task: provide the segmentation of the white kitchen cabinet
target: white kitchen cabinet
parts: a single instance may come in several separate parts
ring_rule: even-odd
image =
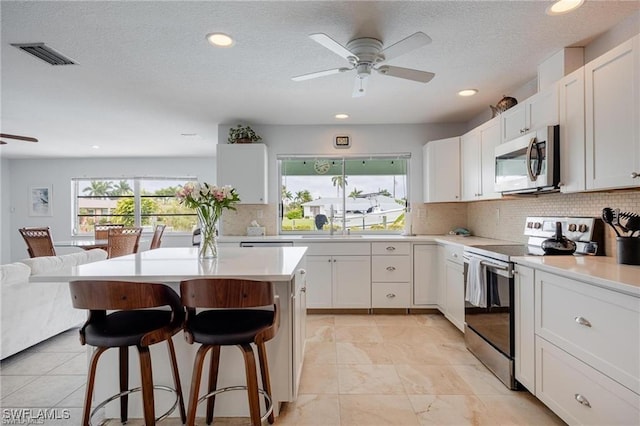
[[[437,304],[440,311],[444,314],[446,309],[446,285],[445,276],[446,254],[446,250],[444,246],[438,244],[437,253],[437,261],[436,266],[437,270],[436,274],[437,278]]]
[[[294,374],[293,379],[293,394],[297,396],[302,370],[305,350],[306,334],[306,292],[307,278],[306,262],[303,262],[296,273],[294,281],[294,287],[292,296],[293,300],[292,304],[293,322],[293,370]]]
[[[308,283],[307,288],[307,308],[371,308],[371,256],[307,256]]]
[[[444,314],[447,319],[461,331],[464,332],[464,316],[465,294],[464,271],[462,252],[463,250],[461,246],[453,245],[446,245],[444,252],[445,255],[443,284],[445,288],[444,301]]]
[[[516,264],[514,272],[515,332],[515,375],[517,380],[529,390],[529,392],[535,395],[535,330],[534,287],[535,283],[534,272],[532,268]]]
[[[425,203],[436,202],[449,202],[460,201],[460,137],[456,137],[446,139],[431,141],[424,145],[423,150],[423,197]]]
[[[407,242],[373,242],[371,246],[371,307],[376,308],[397,308],[408,309],[411,305],[411,245]]]
[[[640,34],[585,65],[586,152],[586,189],[591,190],[640,186],[640,112]]]
[[[221,144],[217,145],[216,165],[217,169],[217,185],[231,185],[236,189],[240,199],[240,204],[267,204],[268,182],[267,168],[268,161],[266,145],[259,143],[251,144]]]
[[[413,304],[418,306],[425,305],[435,305],[439,304],[439,300],[438,285],[439,281],[438,270],[438,246],[434,244],[417,244],[413,246]]]
[[[550,125],[554,125],[558,124],[558,100],[557,85],[553,84],[546,89],[532,96],[515,106],[503,112],[500,116],[501,126],[502,142],[509,141],[525,133]]]
[[[559,96],[560,163],[560,191],[566,193],[585,191],[585,119],[584,66],[580,68],[561,79],[558,84]]]
[[[496,199],[501,197],[500,193],[495,192],[495,147],[500,144],[500,119],[496,118],[461,136],[461,151],[462,201],[466,201]]]

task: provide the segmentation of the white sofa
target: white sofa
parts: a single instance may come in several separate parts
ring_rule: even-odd
[[[56,256],[31,258],[0,266],[1,300],[1,336],[0,359],[4,359],[64,331],[81,324],[86,317],[86,311],[72,308],[68,282],[29,282],[29,277],[57,269],[69,267],[106,259],[107,255],[106,251],[99,249],[84,251]]]

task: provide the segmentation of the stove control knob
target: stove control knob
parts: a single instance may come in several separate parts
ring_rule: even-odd
[[[529,228],[529,229],[533,227],[533,223],[531,222],[527,222],[527,228]]]
[[[578,228],[579,232],[583,233],[588,231],[587,230],[589,229],[587,225],[585,224],[580,224]]]
[[[540,229],[542,226],[542,224],[538,222],[535,222],[534,224],[534,228],[536,229]]]
[[[568,227],[568,231],[573,232],[575,232],[577,227],[576,224],[569,224]]]

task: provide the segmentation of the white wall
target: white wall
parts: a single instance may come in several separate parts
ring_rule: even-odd
[[[465,132],[465,123],[454,124],[410,124],[333,126],[329,125],[303,126],[270,125],[266,126],[252,126],[268,147],[269,165],[269,190],[268,199],[273,200],[271,204],[276,204],[280,198],[278,191],[278,175],[276,159],[278,155],[304,154],[311,155],[339,155],[349,156],[377,154],[411,153],[410,170],[410,201],[422,202],[422,147],[427,141],[456,136]],[[351,138],[351,149],[337,149],[333,147],[333,137],[347,133]],[[222,141],[227,140],[229,125],[220,125],[218,139]]]
[[[54,159],[50,160],[36,159],[31,160],[25,159],[2,160],[2,242],[1,263],[7,263],[27,257],[25,243],[16,229],[27,226],[50,226],[54,240],[69,240],[72,234],[72,205],[71,178],[78,177],[161,176],[194,176],[200,180],[215,182],[216,177],[214,158],[153,158],[143,159],[137,158],[123,159],[119,158],[109,159]],[[51,199],[53,212],[52,217],[28,217],[28,196],[29,188],[35,185],[52,185]],[[163,238],[163,245],[190,245],[190,236],[174,238],[166,234]],[[9,170],[8,176],[5,169]]]
[[[8,259],[10,255],[10,243],[9,238],[6,238],[10,232],[9,210],[11,189],[10,180],[10,161],[5,159],[0,159],[0,237],[0,263],[5,263],[4,258]]]

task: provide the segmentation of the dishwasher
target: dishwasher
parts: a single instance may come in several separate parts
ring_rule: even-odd
[[[293,241],[242,241],[240,243],[240,247],[293,247]]]

